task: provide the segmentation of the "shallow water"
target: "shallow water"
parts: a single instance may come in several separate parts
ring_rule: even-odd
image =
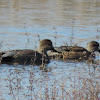
[[[54,46],[59,46],[69,44],[67,45],[72,45],[76,44],[80,46],[86,47],[86,45],[89,41],[94,40],[98,41],[100,44],[99,36],[100,38],[100,1],[98,0],[86,0],[88,1],[82,0],[1,0],[0,3],[0,51],[10,50],[15,49],[22,49],[26,48],[31,49],[36,49],[38,46],[39,40],[41,40],[47,38],[52,40]],[[62,95],[61,90],[61,88],[62,84],[65,88],[67,92],[68,91],[73,92],[70,90],[74,89],[78,89],[82,87],[82,85],[81,84],[79,88],[79,81],[83,82],[84,78],[89,79],[93,78],[93,81],[100,83],[99,79],[100,75],[100,63],[97,65],[95,65],[97,68],[93,67],[94,65],[88,64],[85,62],[75,62],[51,61],[51,63],[47,66],[48,72],[42,71],[44,70],[39,70],[39,66],[20,66],[0,65],[0,99],[4,97],[4,100],[16,100],[16,99],[20,100],[24,99],[28,100],[29,99],[34,98],[34,100],[38,98],[40,100],[45,98],[45,87],[48,87],[49,91],[53,88],[52,84],[57,86],[55,87],[58,88],[59,86],[58,93],[60,95]],[[29,88],[29,86],[33,86],[33,93]],[[99,61],[99,55],[97,54],[96,60],[98,59]],[[11,91],[11,86],[13,89],[13,94]],[[31,96],[29,95],[28,97],[28,94],[35,94]],[[32,81],[32,85],[30,81],[30,79]]]

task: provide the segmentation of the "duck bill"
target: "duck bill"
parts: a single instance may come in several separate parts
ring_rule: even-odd
[[[56,50],[52,47],[51,51],[54,52],[59,52]]]

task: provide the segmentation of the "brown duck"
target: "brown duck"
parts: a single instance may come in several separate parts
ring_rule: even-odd
[[[51,59],[53,57],[55,59],[63,59],[61,58],[66,59],[86,59],[91,56],[94,56],[94,52],[97,51],[100,53],[99,44],[99,43],[95,41],[90,41],[92,42],[87,43],[87,49],[84,48],[79,46],[66,46],[56,47],[54,48],[57,52],[52,51],[48,53],[48,55]]]
[[[35,65],[48,64],[50,61],[48,56],[47,53],[48,50],[54,50],[55,51],[52,44],[51,40],[47,39],[43,39],[45,40],[40,41],[38,48],[38,50],[37,51],[33,50],[25,49],[27,50],[14,50],[3,52],[0,53],[1,63],[6,63],[10,64],[14,63],[23,64],[30,64]]]

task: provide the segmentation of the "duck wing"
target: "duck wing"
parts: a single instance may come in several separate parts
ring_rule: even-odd
[[[20,64],[34,64],[38,65],[39,63],[39,66],[42,60],[42,55],[38,52],[34,50],[17,50],[19,51],[14,51],[16,52],[13,57],[14,57],[15,61],[16,62]]]
[[[62,46],[60,47],[66,51],[70,51],[77,52],[82,52],[87,51],[85,48],[78,46]]]
[[[36,51],[27,49],[25,50],[16,50],[6,51],[2,54],[1,55],[1,63],[15,63],[24,64],[26,62],[30,63],[33,58],[35,59],[33,60],[36,61],[38,60],[34,58],[43,58],[42,57],[42,55]],[[39,57],[37,57],[37,56],[38,56]],[[40,61],[40,60],[39,59],[39,61]]]

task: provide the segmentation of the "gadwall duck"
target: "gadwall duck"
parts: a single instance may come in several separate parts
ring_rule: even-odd
[[[95,41],[90,41],[92,42],[87,43],[87,49],[84,48],[79,46],[66,46],[56,47],[54,48],[57,52],[52,51],[48,52],[48,56],[51,58],[58,59],[63,59],[61,58],[66,59],[87,59],[89,57],[91,56],[89,55],[94,56],[94,52],[97,51],[100,53],[99,44],[99,43]]]
[[[0,53],[1,55],[1,63],[8,63],[13,64],[11,63],[26,64],[39,65],[44,64],[48,64],[50,61],[48,56],[47,53],[48,50],[54,50],[51,40],[47,39],[43,39],[45,40],[40,41],[38,48],[38,50],[37,51],[33,50],[25,49],[27,50],[14,50],[3,52]]]

